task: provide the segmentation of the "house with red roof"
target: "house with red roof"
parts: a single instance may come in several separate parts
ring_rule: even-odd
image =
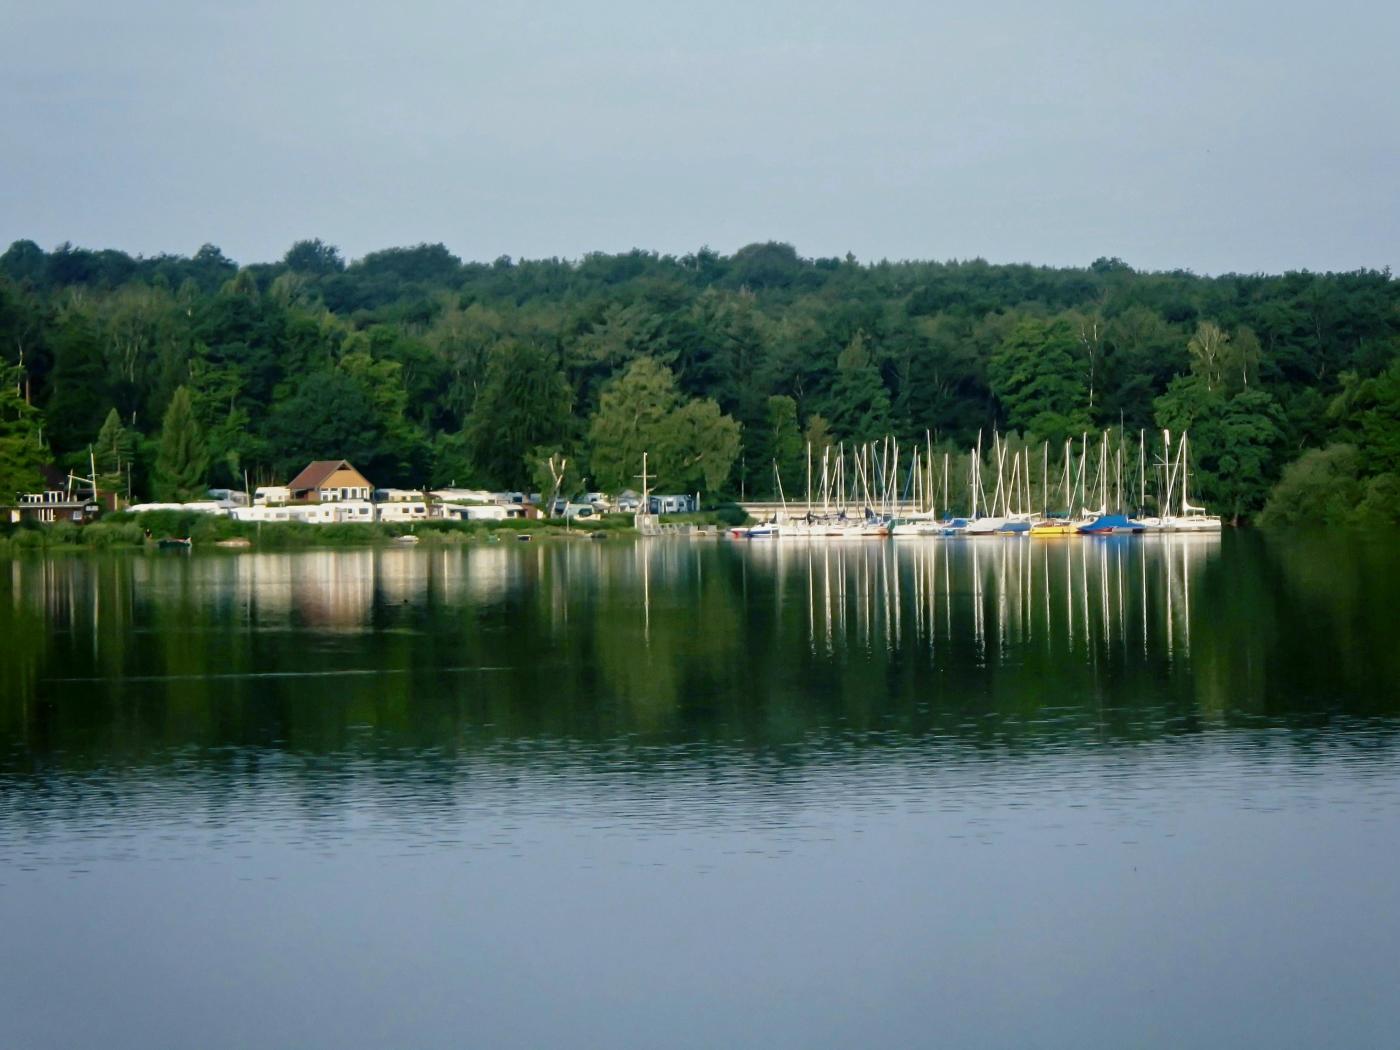
[[[373,485],[346,460],[313,461],[287,485],[292,503],[325,503],[369,500],[373,491]]]

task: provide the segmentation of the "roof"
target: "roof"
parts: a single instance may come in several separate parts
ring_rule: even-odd
[[[342,460],[313,461],[285,486],[293,491],[316,489],[338,470],[343,468],[354,470],[353,466],[348,461]]]

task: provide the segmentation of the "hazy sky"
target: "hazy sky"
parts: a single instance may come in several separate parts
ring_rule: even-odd
[[[241,263],[277,259],[296,238],[320,236],[354,258],[376,248],[440,240],[464,258],[564,256],[641,247],[676,253],[779,238],[806,254],[1083,264],[1113,254],[1140,268],[1189,268],[1201,272],[1378,267],[1400,263],[1400,5],[1393,2],[995,2],[838,4],[639,0],[548,3],[131,0],[121,3],[0,0],[0,247],[19,237],[152,254],[216,243]]]

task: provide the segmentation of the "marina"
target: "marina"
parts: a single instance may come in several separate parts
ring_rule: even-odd
[[[782,477],[774,464],[777,504],[746,504],[758,525],[729,529],[730,538],[808,540],[854,539],[1094,536],[1148,533],[1220,533],[1222,519],[1188,500],[1189,459],[1187,434],[1182,434],[1173,450],[1171,431],[1163,430],[1160,451],[1150,467],[1146,431],[1139,432],[1135,463],[1129,459],[1128,485],[1124,485],[1124,435],[1102,432],[1094,466],[1087,433],[1082,434],[1077,464],[1073,441],[1065,440],[1058,485],[1051,470],[1049,441],[1043,443],[1039,479],[1034,485],[1029,445],[1014,452],[994,431],[990,459],[996,477],[989,500],[984,472],[991,476],[981,441],[968,454],[965,487],[953,497],[950,453],[943,453],[940,482],[930,433],[922,450],[916,445],[903,461],[897,439],[854,446],[848,456],[844,445],[821,449],[814,486],[813,448],[807,447],[806,500],[791,503],[785,498]],[[970,505],[966,518],[955,511]]]

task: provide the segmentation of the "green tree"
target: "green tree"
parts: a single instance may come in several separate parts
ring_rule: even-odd
[[[443,431],[434,438],[431,449],[430,484],[435,487],[470,485],[476,482],[476,472],[471,460],[465,434]]]
[[[775,465],[783,480],[785,491],[790,495],[797,491],[796,485],[805,487],[805,443],[798,422],[796,401],[785,395],[769,396],[767,403],[767,428],[765,453],[770,466]]]
[[[1238,520],[1260,510],[1267,499],[1283,437],[1283,414],[1273,397],[1258,386],[1229,397],[1222,388],[1210,389],[1204,374],[1175,378],[1164,395],[1156,400],[1158,425],[1178,433],[1190,433],[1192,491],[1218,513]]]
[[[1227,344],[1224,362],[1224,380],[1231,389],[1241,390],[1258,381],[1258,373],[1262,352],[1259,341],[1253,329],[1247,326],[1238,328]]]
[[[109,492],[123,492],[127,490],[129,474],[135,462],[138,443],[138,434],[124,427],[115,407],[109,411],[95,441],[93,451],[100,489]]]
[[[42,486],[41,470],[49,458],[41,442],[42,415],[37,409],[27,403],[22,395],[23,373],[18,366],[0,368],[0,504],[12,502],[18,494],[38,491]]]
[[[319,276],[341,273],[345,268],[345,263],[339,249],[317,238],[296,241],[284,256],[283,264],[289,270],[294,272]]]
[[[1048,322],[1034,319],[1020,321],[996,349],[989,364],[988,373],[991,389],[1001,404],[1009,427],[1056,444],[1090,428],[1083,369],[1076,358],[1085,356],[1080,338],[1067,320],[1058,319]],[[1101,330],[1095,320],[1093,331]]]
[[[1310,527],[1352,524],[1365,491],[1360,474],[1360,456],[1352,445],[1336,444],[1323,449],[1310,450],[1285,468],[1279,482],[1272,491],[1259,519],[1261,526]]]
[[[404,383],[404,368],[400,361],[378,358],[364,349],[356,349],[342,357],[339,368],[358,388],[367,407],[368,418],[363,421],[375,436],[374,445],[361,454],[358,464],[371,476],[383,479],[382,483],[421,484],[431,455],[421,428],[409,418],[409,394]]]
[[[590,466],[596,485],[614,492],[631,484],[641,468],[643,452],[650,453],[649,468],[656,486],[691,491],[701,489],[714,493],[723,490],[741,448],[742,427],[710,398],[681,402],[672,371],[649,358],[637,358],[624,373],[605,385],[589,430]]]
[[[54,449],[60,452],[73,452],[85,448],[95,438],[110,400],[107,388],[107,372],[96,327],[91,317],[81,309],[73,308],[66,311],[50,341],[54,357],[52,393],[45,410],[48,438]]]
[[[260,418],[258,426],[254,427],[250,402],[244,394],[244,370],[231,363],[216,365],[198,353],[189,363],[189,380],[186,384],[200,429],[210,450],[211,469],[220,480],[240,484],[245,466],[258,463],[268,428],[289,402],[284,400]]]
[[[814,414],[808,417],[807,424],[803,434],[805,448],[804,455],[809,447],[814,462],[820,462],[824,450],[837,444],[827,419],[819,414]]]
[[[1400,360],[1397,360],[1382,374],[1361,384],[1356,401],[1355,427],[1360,433],[1370,473],[1400,473]]]
[[[1231,365],[1230,337],[1220,326],[1208,321],[1198,323],[1195,333],[1188,342],[1192,371],[1202,379],[1208,392],[1214,391],[1224,385],[1226,374]]]
[[[621,375],[609,381],[601,391],[599,407],[589,426],[590,465],[595,483],[605,490],[617,491],[628,486],[641,469],[643,452],[656,452],[664,422],[679,403],[674,377],[670,370],[648,357],[636,359]],[[658,476],[658,483],[668,484],[670,480]]]
[[[702,490],[714,494],[724,489],[741,446],[741,425],[722,411],[713,399],[697,399],[681,405],[664,420],[657,436],[658,465],[657,476],[664,484],[690,492]]]
[[[472,461],[492,485],[521,486],[531,482],[535,467],[530,458],[537,446],[558,443],[567,429],[572,402],[571,390],[553,354],[537,345],[516,342],[498,345],[492,352],[483,385],[466,429]]]
[[[390,479],[376,476],[369,464],[380,452],[380,435],[373,406],[358,383],[343,369],[331,369],[313,373],[300,387],[297,394],[279,403],[273,409],[264,428],[273,451],[272,464],[280,477],[286,479],[312,460],[345,458],[355,464],[376,484],[387,484]]]
[[[889,433],[891,426],[891,405],[889,396],[874,361],[863,332],[857,331],[838,358],[836,375],[830,397],[830,413],[833,427],[838,434],[850,440],[861,442],[876,440]]]
[[[164,416],[155,466],[155,485],[157,498],[167,501],[187,501],[201,498],[205,492],[208,463],[208,455],[202,434],[195,416],[189,389],[183,386],[177,389]]]

